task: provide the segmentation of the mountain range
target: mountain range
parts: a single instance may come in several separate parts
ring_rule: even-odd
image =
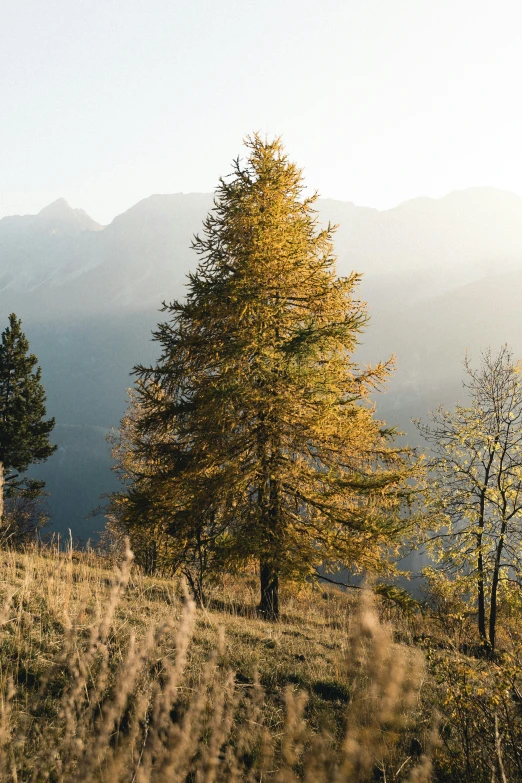
[[[213,203],[211,194],[151,195],[114,219],[108,226],[101,226],[80,209],[73,209],[60,198],[35,215],[3,217],[0,221],[0,330],[5,327],[10,311],[20,316],[32,350],[38,357],[47,394],[49,415],[57,417],[54,438],[59,447],[55,456],[34,471],[46,480],[54,529],[87,539],[103,526],[103,518],[85,518],[115,484],[106,435],[111,426],[116,426],[126,407],[126,390],[132,383],[131,369],[136,364],[154,362],[157,350],[150,333],[161,318],[161,302],[183,297],[186,275],[198,265],[190,242]],[[404,431],[409,442],[419,442],[411,417],[422,417],[440,403],[451,407],[462,395],[462,363],[466,350],[477,363],[481,349],[491,346],[495,350],[505,342],[522,358],[522,318],[517,295],[522,283],[522,197],[492,188],[475,188],[453,192],[441,199],[417,198],[385,211],[327,199],[317,201],[318,221],[339,224],[335,237],[338,274],[362,273],[361,296],[367,302],[371,319],[356,355],[363,364],[396,355],[396,369],[385,394],[376,396],[378,415]]]

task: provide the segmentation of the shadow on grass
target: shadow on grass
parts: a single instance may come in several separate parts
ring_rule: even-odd
[[[262,619],[269,623],[295,624],[296,618],[290,614],[281,613],[276,620],[265,615],[258,607],[251,604],[246,604],[242,602],[230,601],[225,601],[221,599],[213,598],[206,601],[205,606],[206,610],[222,612],[230,615],[252,619]]]
[[[339,683],[324,681],[319,681],[313,684],[312,689],[314,693],[325,701],[348,703],[350,696],[348,689]]]
[[[258,611],[257,607],[240,602],[234,601],[225,601],[221,599],[213,598],[206,601],[205,608],[211,611],[217,611],[235,616],[246,617],[252,619],[258,618],[262,616]]]

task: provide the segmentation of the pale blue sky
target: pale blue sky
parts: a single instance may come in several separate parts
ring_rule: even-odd
[[[307,183],[324,195],[384,209],[418,195],[440,196],[453,189],[477,185],[492,185],[522,193],[522,46],[522,3],[512,0],[201,0],[0,0],[0,215],[35,212],[61,195],[104,223],[151,193],[210,191],[241,149],[241,138],[255,130],[283,137],[291,157],[304,167]]]

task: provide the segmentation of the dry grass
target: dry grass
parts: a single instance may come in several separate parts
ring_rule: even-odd
[[[129,783],[271,781],[282,783],[384,780],[425,781],[430,778],[431,717],[423,713],[419,695],[425,674],[421,653],[393,642],[391,627],[380,622],[369,594],[357,605],[351,597],[330,590],[284,595],[282,621],[271,624],[255,616],[255,584],[246,577],[239,585],[225,579],[204,610],[197,610],[179,582],[145,577],[132,566],[131,554],[113,574],[97,555],[35,551],[23,553],[0,552],[2,605],[0,621],[0,780],[5,781],[100,781]]]
[[[0,551],[0,781],[10,783],[26,781],[130,783],[240,783],[323,783],[394,782],[486,783],[522,781],[522,598],[514,588],[503,595],[499,630],[500,650],[493,661],[478,654],[470,610],[450,585],[432,592],[429,611],[407,615],[367,593],[355,596],[330,588],[283,592],[281,621],[273,624],[257,616],[257,578],[227,578],[210,594],[206,609],[196,609],[179,581],[148,577],[132,565],[130,553],[117,568],[96,554],[52,550]]]

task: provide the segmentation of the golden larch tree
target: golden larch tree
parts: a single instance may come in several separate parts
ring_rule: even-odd
[[[258,561],[261,585],[260,610],[267,616],[278,616],[280,579],[305,579],[318,568],[341,563],[355,570],[377,571],[385,566],[384,550],[398,543],[405,533],[404,501],[411,495],[416,466],[410,450],[393,446],[393,432],[376,419],[368,395],[385,381],[391,362],[360,370],[351,357],[368,316],[356,293],[360,276],[336,277],[332,240],[333,227],[320,228],[314,208],[315,196],[305,197],[301,170],[288,160],[280,140],[264,141],[257,135],[247,139],[248,160],[235,160],[232,176],[220,180],[213,207],[193,245],[201,260],[196,272],[190,275],[186,300],[163,306],[169,317],[153,335],[163,349],[156,367],[137,367],[136,405],[140,415],[132,417],[131,460],[127,459],[127,489],[114,498],[113,513],[128,530],[160,530],[171,543],[175,563],[209,567],[211,573]]]

